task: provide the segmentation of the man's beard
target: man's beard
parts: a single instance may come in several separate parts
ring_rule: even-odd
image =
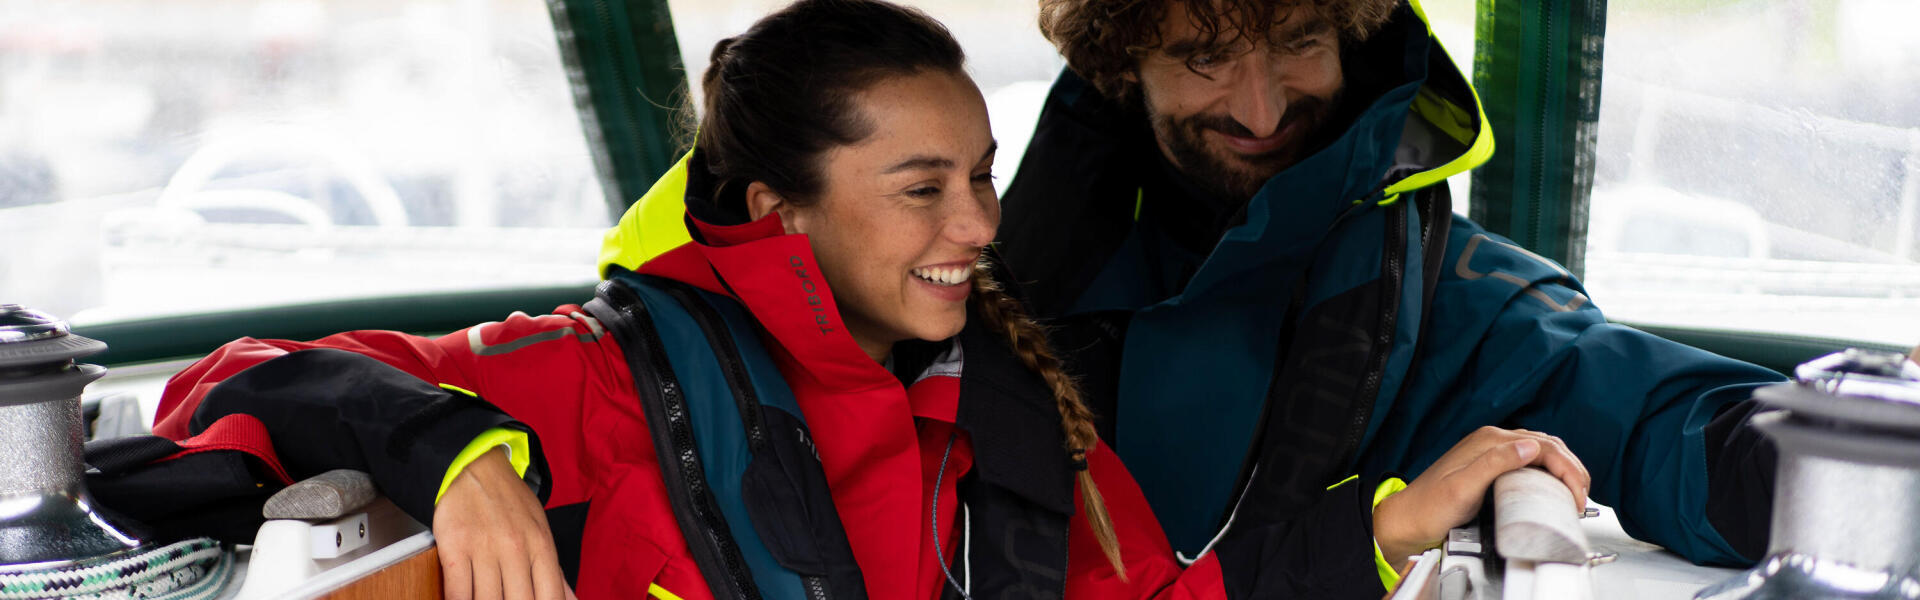
[[[1251,198],[1269,178],[1298,162],[1320,144],[1321,135],[1339,98],[1337,93],[1332,100],[1306,96],[1292,102],[1275,131],[1283,131],[1296,124],[1301,127],[1284,146],[1265,153],[1250,156],[1208,146],[1204,133],[1209,129],[1235,137],[1252,138],[1259,137],[1229,116],[1221,114],[1200,114],[1179,118],[1159,114],[1149,102],[1147,107],[1155,134],[1164,145],[1176,167],[1195,184],[1222,197],[1240,200]]]

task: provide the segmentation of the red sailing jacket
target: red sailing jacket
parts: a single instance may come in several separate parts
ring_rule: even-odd
[[[617,341],[576,305],[565,305],[542,317],[522,313],[431,339],[384,331],[353,331],[309,342],[244,338],[228,344],[174,377],[165,390],[154,431],[177,440],[195,433],[189,425],[202,399],[220,384],[257,364],[300,350],[330,348],[366,355],[425,381],[471,390],[537,433],[549,471],[548,509],[591,502],[582,531],[577,592],[581,598],[623,598],[644,595],[650,584],[685,599],[712,598],[676,523],[628,365]],[[936,562],[929,520],[934,479],[953,426],[960,379],[943,375],[924,379],[909,388],[863,353],[845,332],[831,293],[818,275],[806,236],[784,234],[776,216],[731,228],[699,224],[709,244],[689,243],[648,263],[640,270],[738,299],[765,327],[765,344],[793,391],[815,440],[834,501],[871,598],[939,598],[946,581]],[[1114,521],[1129,579],[1123,583],[1111,570],[1081,513],[1070,520],[1066,598],[1227,598],[1216,559],[1210,553],[1183,572],[1142,494],[1115,455],[1103,445],[1088,454],[1089,467]],[[973,466],[973,447],[963,433],[953,447],[939,500],[942,547],[950,560],[958,531],[954,527],[955,482]],[[438,487],[438,478],[422,477],[419,486]],[[1363,524],[1338,530],[1366,532]]]

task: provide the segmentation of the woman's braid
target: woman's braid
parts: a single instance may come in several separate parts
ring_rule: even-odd
[[[988,267],[983,263],[975,269],[971,300],[990,328],[1001,333],[1015,353],[1030,370],[1042,376],[1052,391],[1061,416],[1069,455],[1079,468],[1077,477],[1088,522],[1103,552],[1122,581],[1127,581],[1127,576],[1110,516],[1086,464],[1087,455],[1099,442],[1092,411],[1083,403],[1078,389],[1048,345],[1042,328],[1026,314],[1020,303],[990,278]]]

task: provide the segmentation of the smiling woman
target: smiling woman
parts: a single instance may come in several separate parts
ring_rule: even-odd
[[[847,305],[842,311],[850,332],[870,356],[884,357],[894,342],[906,339],[942,339],[957,334],[966,320],[965,302],[980,250],[992,241],[1000,216],[991,181],[994,144],[983,126],[987,110],[971,80],[956,72],[927,71],[874,84],[854,96],[869,134],[863,140],[828,153],[823,167],[829,183],[817,192],[778,192],[761,181],[748,185],[744,199],[754,219],[777,211],[788,232],[808,235],[825,273]]]
[[[982,95],[961,69],[961,49],[951,40],[917,40],[902,33],[878,34],[872,44],[896,50],[885,62],[873,63],[862,53],[818,47],[803,64],[777,59],[773,50],[806,48],[803,40],[750,35],[719,41],[703,81],[707,92],[699,148],[715,178],[713,208],[690,207],[718,223],[754,220],[777,212],[786,232],[808,235],[825,277],[834,283],[848,331],[871,357],[885,358],[894,342],[906,339],[944,339],[957,333],[966,320],[967,275],[998,226],[998,204],[990,181],[994,148]],[[769,137],[775,123],[791,132]],[[943,282],[923,276],[937,271]]]

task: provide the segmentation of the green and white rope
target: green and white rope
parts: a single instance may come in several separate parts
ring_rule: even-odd
[[[0,573],[0,600],[34,600],[46,598],[68,598],[84,600],[197,600],[214,598],[221,590],[234,570],[232,554],[211,538],[196,538],[125,556],[101,559],[68,566],[27,572]]]

